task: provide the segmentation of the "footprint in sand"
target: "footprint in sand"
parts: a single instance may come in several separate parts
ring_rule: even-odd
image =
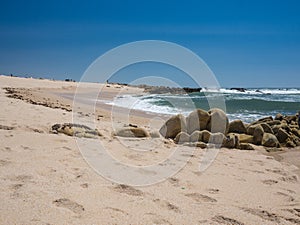
[[[276,194],[283,197],[286,201],[291,202],[295,200],[294,197],[288,194],[281,192],[277,192]]]
[[[293,176],[286,176],[279,178],[281,180],[285,182],[291,183],[295,183],[299,180],[298,179],[296,175],[291,175]]]
[[[117,212],[128,215],[130,214],[120,209],[111,207],[107,207],[103,209],[111,210],[112,211]]]
[[[209,188],[211,189],[207,189],[209,193],[214,194],[220,193],[219,192],[220,190],[216,188]]]
[[[114,187],[114,190],[120,192],[120,193],[124,193],[128,195],[137,196],[141,196],[145,194],[141,191],[130,186],[122,184],[119,184],[121,185],[116,185],[118,186]]]
[[[206,195],[201,194],[197,193],[189,193],[191,194],[186,194],[184,195],[193,199],[197,202],[205,202],[210,203],[217,202],[217,200],[213,198]]]
[[[11,163],[11,161],[7,160],[0,160],[0,166],[5,166]]]
[[[234,219],[230,218],[220,215],[213,217],[212,220],[217,223],[220,224],[236,225],[243,225],[245,224],[241,222]]]
[[[70,200],[71,199],[63,198],[59,198],[61,199],[54,200],[53,203],[54,204],[58,207],[60,207],[68,209],[75,213],[80,213],[84,211],[85,210],[83,206],[75,202]]]
[[[259,217],[265,220],[271,221],[276,223],[279,224],[281,222],[280,217],[279,215],[272,213],[269,212],[265,210],[257,209],[246,208],[242,208],[242,210],[246,212]]]
[[[158,199],[154,199],[153,202],[158,203],[159,203],[160,206],[164,208],[168,208],[166,209],[173,211],[177,213],[180,213],[180,211],[179,207],[178,207],[175,205],[165,200]]]
[[[278,183],[278,181],[269,179],[265,180],[264,180],[261,182],[268,185],[272,185]]]

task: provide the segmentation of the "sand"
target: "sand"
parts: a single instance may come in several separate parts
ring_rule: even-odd
[[[184,168],[164,181],[152,185],[142,186],[121,185],[99,175],[83,158],[76,142],[76,138],[60,134],[49,133],[52,124],[72,122],[72,100],[71,95],[76,91],[77,83],[45,80],[30,79],[0,76],[0,200],[0,224],[300,224],[300,198],[299,169],[300,153],[299,149],[285,149],[281,152],[267,154],[263,148],[252,151],[245,151],[233,149],[221,149],[212,164],[203,172],[198,172],[199,161],[207,150],[185,147],[181,155],[190,159]],[[75,110],[80,121],[91,120],[102,135],[99,139],[109,152],[123,162],[144,165],[154,164],[171,154],[176,145],[161,138],[155,139],[118,139],[112,136],[111,106],[101,103],[93,113],[82,101]],[[156,130],[163,121],[164,116],[157,116],[154,120],[152,115],[132,110],[128,122],[150,130]],[[102,87],[103,99],[111,99],[120,92],[142,94],[143,90],[119,85],[87,84],[85,85],[87,92]],[[23,99],[8,98],[3,87],[26,88]],[[123,126],[122,117],[118,117],[113,121],[118,126]],[[133,151],[132,146],[136,149],[149,149],[149,151]],[[91,141],[82,139],[84,143]],[[118,112],[122,109],[114,108]]]

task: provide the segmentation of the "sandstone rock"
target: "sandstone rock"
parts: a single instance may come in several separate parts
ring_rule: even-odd
[[[296,129],[297,128],[293,128],[292,127],[291,132],[298,137],[300,137],[300,130]]]
[[[125,128],[117,129],[114,133],[115,136],[126,137],[132,137],[141,138],[150,137],[149,133],[143,128],[129,127],[123,127]]]
[[[265,123],[261,123],[260,125],[261,125],[264,131],[264,132],[274,134],[272,129],[270,125],[269,127],[269,125]]]
[[[228,132],[231,133],[245,133],[247,132],[246,128],[244,124],[241,120],[235,120],[229,123],[229,127]]]
[[[186,125],[186,121],[184,116],[180,114],[173,116],[165,122],[163,126],[161,127],[159,131],[162,136],[166,138],[175,138],[178,133],[182,132],[186,132],[187,128]]]
[[[239,147],[237,147],[241,150],[254,150],[254,148],[251,144],[247,143],[240,143]]]
[[[98,136],[102,136],[101,135],[97,129],[93,129],[87,126],[79,124],[67,123],[63,123],[65,124],[54,124],[51,128],[51,132],[54,133],[62,133],[69,136],[81,137],[88,138],[98,138]]]
[[[263,137],[264,131],[261,125],[259,125],[254,129],[253,136],[253,143],[257,145],[261,145],[261,144]]]
[[[209,142],[210,143],[217,145],[217,147],[220,147],[222,145],[224,138],[225,140],[225,136],[224,134],[219,132],[220,133],[212,133],[210,137]]]
[[[280,143],[284,143],[285,142],[287,138],[289,138],[290,135],[284,130],[281,128],[280,128],[277,133],[276,136],[277,138]]]
[[[207,144],[203,142],[196,142],[195,145],[197,147],[203,148],[201,149],[207,148]]]
[[[297,146],[293,141],[289,140],[286,142],[286,147],[288,147],[293,148]]]
[[[268,147],[275,147],[279,146],[279,143],[275,135],[268,133],[264,133],[262,143],[263,146]]]
[[[253,135],[255,128],[259,126],[260,127],[262,126],[259,124],[255,124],[253,125],[249,125],[247,128],[247,134],[249,135]]]
[[[280,122],[283,118],[283,115],[279,113],[277,115],[276,113],[275,120],[280,120]]]
[[[200,109],[197,109],[190,113],[186,119],[187,127],[187,132],[190,134],[197,130],[205,130],[210,119],[210,116],[208,112],[204,110]]]
[[[297,116],[295,115],[289,115],[291,116],[286,116],[282,119],[286,121],[287,121],[288,125],[289,124],[293,121],[297,122],[295,121],[297,121]]]
[[[190,138],[190,135],[188,133],[184,132],[181,132],[177,134],[174,140],[174,142],[179,144],[187,142],[189,142]]]
[[[265,123],[273,121],[273,120],[272,116],[268,116],[270,117],[265,117],[258,120],[250,124],[253,125],[263,123]]]
[[[269,126],[271,126],[272,128],[272,126],[281,124],[281,121],[277,120],[272,120],[274,121],[266,122]]]
[[[238,144],[239,146],[239,140],[237,135],[231,133],[229,134],[225,137],[223,141],[223,145],[222,146],[226,148],[235,148]]]
[[[202,141],[206,143],[208,143],[210,138],[211,134],[209,131],[205,130],[203,130],[202,132],[201,130],[202,136]]]
[[[197,130],[193,132],[190,136],[190,142],[197,142],[202,141],[202,132]]]
[[[242,134],[238,134],[238,138],[240,143],[253,143],[254,141],[254,139],[252,135]]]
[[[211,109],[208,113],[210,114],[210,120],[207,127],[208,127],[208,130],[212,133],[216,133],[221,132],[219,133],[227,134],[228,132],[229,122],[227,117],[225,113],[220,109],[214,108],[215,109]]]

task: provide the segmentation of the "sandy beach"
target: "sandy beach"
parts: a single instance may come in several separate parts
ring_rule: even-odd
[[[165,180],[152,185],[142,186],[133,186],[118,184],[98,174],[81,155],[76,138],[62,134],[54,134],[49,131],[54,124],[71,123],[77,118],[94,121],[94,125],[100,133],[99,140],[114,157],[125,163],[141,165],[155,164],[171,154],[176,144],[163,138],[147,138],[123,140],[112,136],[113,129],[111,111],[113,106],[99,102],[94,112],[89,106],[79,101],[76,110],[76,116],[72,115],[73,103],[72,95],[76,92],[78,83],[14,77],[0,76],[0,190],[0,224],[300,224],[300,184],[299,177],[300,147],[269,153],[261,146],[251,151],[222,148],[209,168],[203,172],[198,171],[199,162],[206,149],[186,147],[184,153],[189,159],[183,169]],[[122,121],[122,117],[115,118],[114,124],[121,127],[128,123],[133,124],[151,131],[157,131],[162,124],[165,116],[157,116],[154,120],[152,115],[132,110],[129,120]],[[87,93],[101,88],[101,99],[109,101],[119,94],[143,94],[143,89],[119,85],[112,85],[85,83]],[[21,92],[20,99],[8,97],[5,88],[16,88]],[[132,145],[136,149],[149,149],[149,151],[132,151]],[[114,108],[116,112],[122,114],[122,108]]]

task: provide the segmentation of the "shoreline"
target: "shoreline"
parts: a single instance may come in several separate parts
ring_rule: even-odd
[[[207,170],[199,172],[199,161],[206,153],[205,149],[185,147],[187,152],[181,152],[182,156],[189,159],[184,167],[176,174],[159,183],[141,187],[115,183],[98,174],[83,158],[74,137],[49,132],[53,124],[73,123],[72,112],[61,109],[71,104],[72,100],[59,97],[57,93],[71,93],[75,91],[77,84],[68,82],[13,78],[0,76],[0,101],[2,106],[0,110],[0,137],[1,141],[0,152],[0,199],[2,199],[0,220],[0,224],[42,224],[46,223],[89,224],[101,222],[107,224],[141,223],[146,224],[183,224],[187,222],[195,224],[231,223],[242,224],[295,224],[299,222],[298,210],[300,206],[300,189],[299,174],[295,167],[298,163],[300,148],[286,149],[282,152],[268,153],[261,147],[253,151],[221,148],[216,158]],[[76,111],[81,122],[95,119],[95,126],[101,134],[97,140],[116,158],[125,163],[137,165],[150,165],[159,162],[173,152],[176,146],[173,142],[162,138],[123,139],[112,136],[113,131],[109,107],[101,103],[96,111],[92,111],[83,104],[78,104]],[[132,112],[128,122],[148,130],[158,130],[163,121],[158,118],[147,118],[144,113]],[[3,87],[22,88],[31,89],[26,94],[25,99],[8,98]],[[111,86],[106,88],[104,98],[110,98],[119,93],[120,88]],[[121,117],[116,119],[115,124],[121,127],[129,124]],[[84,84],[89,91],[98,89],[100,84]],[[140,93],[141,89],[127,88],[123,90],[128,93]],[[142,175],[150,175],[155,171],[141,170]],[[87,142],[91,139],[79,139]]]

